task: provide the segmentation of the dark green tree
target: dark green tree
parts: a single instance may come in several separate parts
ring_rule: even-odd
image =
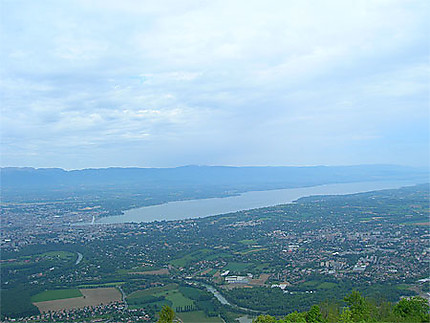
[[[306,313],[300,313],[296,311],[294,311],[286,316],[279,322],[284,323],[305,323],[307,322],[306,317]]]
[[[418,297],[413,297],[409,299],[405,298],[401,299],[399,303],[394,306],[393,311],[396,316],[401,318],[410,322],[430,322],[429,311],[429,306],[428,302],[424,298]]]
[[[370,313],[370,305],[366,300],[358,291],[352,291],[352,293],[344,298],[344,300],[347,304],[351,313],[351,319],[355,322],[367,321],[369,319]]]
[[[309,323],[318,323],[323,322],[323,319],[321,311],[319,306],[314,304],[306,314],[306,322]]]
[[[352,318],[352,313],[350,309],[344,308],[341,313],[338,320],[336,321],[339,323],[352,323],[354,322]]]

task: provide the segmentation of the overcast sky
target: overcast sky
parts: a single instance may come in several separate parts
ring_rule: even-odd
[[[429,164],[429,1],[344,1],[231,0],[187,1],[183,0],[161,1],[102,0],[98,1],[1,0],[1,138],[2,166],[19,166],[75,168],[120,166],[163,167],[191,164],[222,165],[336,165],[382,163],[422,166]]]

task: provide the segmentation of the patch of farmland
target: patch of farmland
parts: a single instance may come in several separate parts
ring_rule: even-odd
[[[81,292],[77,289],[59,289],[55,290],[50,290],[44,291],[36,295],[35,295],[31,298],[32,302],[41,302],[55,300],[73,298],[79,297],[83,296]]]
[[[81,289],[79,290],[83,296],[65,299],[59,299],[47,301],[38,302],[32,303],[37,306],[40,312],[57,311],[68,309],[79,308],[83,308],[87,306],[95,306],[103,304],[107,304],[111,302],[117,301],[121,301],[122,296],[119,290],[111,287],[103,288]]]
[[[167,275],[169,274],[169,270],[166,268],[162,268],[162,269],[146,271],[134,272],[130,272],[130,274],[141,275]]]

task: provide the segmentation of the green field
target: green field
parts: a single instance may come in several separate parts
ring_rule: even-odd
[[[168,284],[168,285],[160,287],[149,288],[147,289],[141,290],[134,292],[127,297],[128,298],[140,298],[144,296],[160,294],[166,291],[173,290],[177,289],[177,284]]]
[[[235,272],[239,272],[245,270],[253,264],[247,263],[231,262],[227,264],[227,266],[223,269],[229,270]]]
[[[217,269],[213,269],[207,274],[211,276],[215,275],[218,270]]]
[[[203,259],[208,260],[223,259],[227,259],[233,257],[233,255],[224,251],[217,253],[208,255]]]
[[[396,289],[403,290],[410,290],[411,288],[411,286],[406,284],[400,284],[396,286],[398,288]]]
[[[153,271],[161,269],[163,269],[163,267],[161,266],[136,266],[130,269],[124,271],[127,272],[138,272]]]
[[[201,259],[205,259],[205,256],[212,253],[213,251],[209,249],[201,249],[189,254],[188,254],[180,258],[172,260],[170,263],[174,266],[179,267],[183,267],[187,265],[189,263],[196,259],[201,260]]]
[[[249,249],[245,251],[239,252],[239,254],[244,255],[248,254],[253,253],[259,252],[267,250],[267,248],[255,248],[257,249],[253,248],[255,249]]]
[[[212,323],[222,323],[223,321],[221,318],[217,317],[206,317],[203,311],[196,311],[192,312],[178,313],[177,316],[181,318],[184,323]]]
[[[262,264],[258,264],[255,268],[257,270],[261,272],[263,272],[266,270],[264,269],[270,268],[270,264],[266,263],[260,263]]]
[[[321,289],[331,289],[336,287],[337,285],[336,283],[328,282],[324,282],[322,283],[316,288]]]
[[[40,254],[36,254],[29,256],[24,256],[20,257],[14,261],[2,263],[1,266],[2,268],[19,267],[33,266],[36,261],[53,262],[57,264],[59,260],[63,263],[73,262],[76,258],[76,253],[69,252],[65,251],[53,251]]]
[[[132,309],[141,309],[143,306],[143,308],[148,305],[149,305],[154,308],[155,307],[157,311],[161,310],[161,308],[165,305],[169,305],[167,306],[172,307],[172,305],[171,301],[167,300],[162,300],[160,301],[149,303],[142,305],[132,305],[134,304],[129,305],[129,308]]]
[[[168,300],[170,300],[173,304],[173,308],[187,306],[195,304],[192,300],[186,297],[178,290],[171,290],[173,291],[168,291],[154,295],[155,296],[163,296]]]
[[[78,288],[90,288],[107,287],[112,287],[119,286],[125,284],[125,282],[113,282],[109,283],[93,284],[91,284],[79,285]]]
[[[248,239],[244,239],[246,240],[241,240],[239,241],[240,243],[248,245],[252,244],[256,244],[257,242],[256,240]]]
[[[151,288],[134,292],[127,297],[131,304],[134,305],[139,306],[139,301],[141,306],[144,304],[153,304],[155,303],[149,299],[152,297],[158,298],[163,297],[165,301],[155,301],[159,303],[167,301],[172,308],[176,308],[195,305],[194,304],[193,300],[185,296],[180,291],[177,284],[171,284],[161,287]],[[147,299],[149,301],[144,301]]]
[[[337,287],[335,286],[339,286],[335,283],[331,282],[323,282],[312,280],[313,281],[308,281],[301,284],[302,287],[312,288],[321,289],[331,289]]]
[[[31,301],[34,302],[50,301],[52,300],[63,299],[79,297],[83,296],[79,289],[59,289],[55,290],[48,290],[35,295],[31,297]]]
[[[40,255],[40,256],[44,257],[48,257],[62,259],[66,259],[71,258],[75,259],[76,257],[76,253],[74,253],[66,251],[50,251],[52,252],[47,252]]]

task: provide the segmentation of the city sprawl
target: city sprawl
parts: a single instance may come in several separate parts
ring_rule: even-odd
[[[150,321],[163,304],[169,304],[180,314],[198,313],[210,317],[217,313],[227,321],[239,313],[268,313],[274,315],[284,315],[294,310],[307,310],[310,305],[343,295],[354,289],[360,290],[366,295],[396,301],[403,296],[421,295],[428,298],[430,269],[428,185],[340,196],[319,196],[300,199],[295,203],[195,219],[146,223],[102,224],[91,223],[110,211],[84,200],[67,200],[32,203],[6,203],[2,205],[1,272],[2,296],[11,300],[3,311],[7,317],[23,317],[27,322],[68,321],[89,319],[108,317],[114,307],[117,321]],[[104,305],[83,303],[75,308],[62,308],[61,313],[41,309],[42,303],[57,302],[54,297],[36,298],[50,290],[63,289],[65,294],[64,299],[84,298],[86,289],[103,289],[120,291],[118,299],[107,299]],[[66,295],[75,289],[76,295]]]

